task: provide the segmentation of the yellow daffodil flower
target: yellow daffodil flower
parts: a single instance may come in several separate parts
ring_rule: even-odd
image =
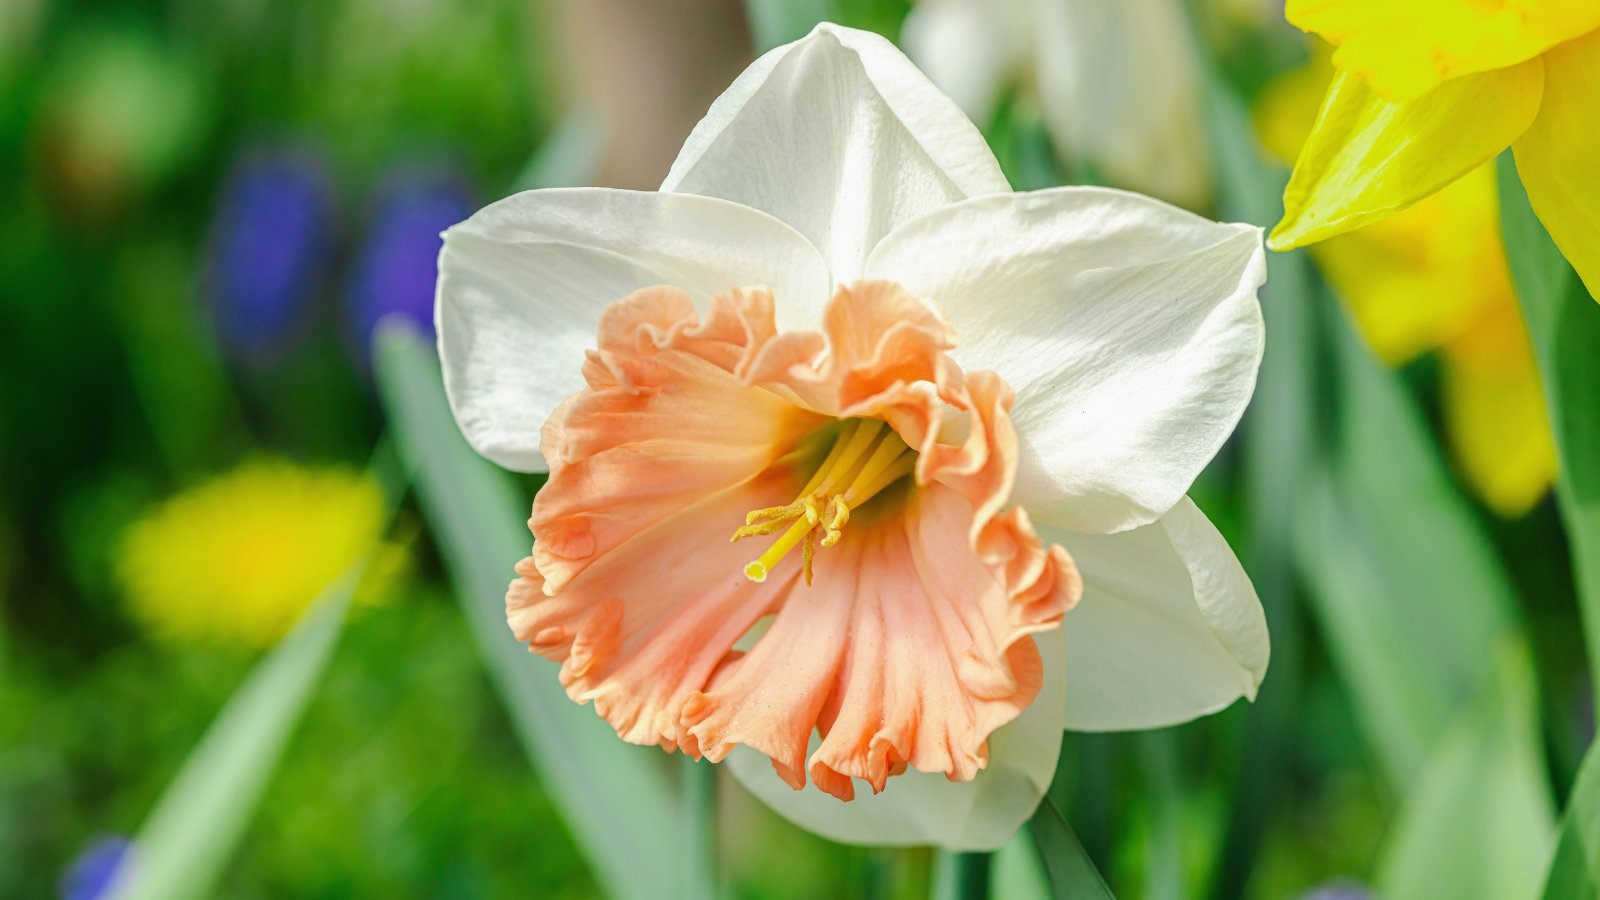
[[[382,490],[369,478],[340,469],[309,469],[283,461],[252,462],[163,502],[125,532],[116,566],[132,615],[157,636],[174,641],[266,646],[279,639],[330,584],[367,552],[374,552],[358,601],[375,601],[404,566],[404,552],[397,546],[379,544],[386,517]]]
[[[1499,233],[1496,185],[1492,165],[1483,165],[1410,208],[1312,247],[1317,263],[1344,300],[1370,347],[1389,364],[1398,366],[1434,349],[1441,352],[1444,423],[1459,469],[1474,492],[1497,513],[1509,517],[1523,514],[1546,493],[1555,475],[1556,455],[1535,361],[1520,316]],[[1279,78],[1265,93],[1257,109],[1257,129],[1268,151],[1284,159],[1293,159],[1316,122],[1318,100],[1335,74],[1324,52],[1309,65]]]
[[[1596,177],[1600,132],[1594,113],[1600,98],[1600,4],[1588,0],[1289,0],[1285,11],[1289,22],[1336,45],[1332,62],[1337,71],[1285,194],[1285,215],[1268,242],[1273,249],[1286,250],[1348,232],[1403,209],[1457,181],[1510,146],[1534,210],[1593,295],[1600,296],[1600,178]]]

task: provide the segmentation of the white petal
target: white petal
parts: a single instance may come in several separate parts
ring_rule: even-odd
[[[825,263],[802,235],[764,213],[714,198],[587,188],[530,191],[496,202],[446,232],[440,259],[436,314],[446,390],[461,431],[481,454],[508,468],[537,472],[545,468],[538,447],[540,427],[556,406],[582,386],[581,369],[585,351],[594,345],[599,317],[605,306],[644,286],[677,285],[700,302],[733,286],[766,285],[773,289],[782,318],[814,327],[830,288]]]
[[[1007,83],[1017,77],[1026,62],[1032,39],[1028,0],[922,0],[913,7],[903,23],[900,42],[907,54],[935,85],[948,94],[980,127],[988,122]]]
[[[1211,168],[1200,110],[1200,73],[1182,0],[1035,0],[1038,86],[1047,128],[1054,142],[1070,155],[1091,161],[1116,185],[1141,190],[1190,207],[1203,202],[1208,194]]]
[[[1038,697],[1017,719],[995,732],[989,739],[990,762],[972,782],[951,782],[942,775],[912,771],[890,778],[883,792],[874,796],[864,782],[858,782],[856,800],[845,803],[811,786],[797,792],[777,777],[767,757],[741,746],[726,761],[738,781],[780,814],[800,826],[829,839],[845,843],[884,846],[936,845],[951,850],[993,850],[1005,844],[1032,815],[1053,777],[1062,740],[1064,687],[1062,642],[1059,630],[1036,635],[1044,665],[1044,684]]]
[[[1082,600],[1064,617],[1067,651],[1067,728],[1084,731],[1130,730],[1168,726],[1221,710],[1241,697],[1253,699],[1268,665],[1269,641],[1265,619],[1253,586],[1224,539],[1193,502],[1185,498],[1156,523],[1115,535],[1086,535],[1041,528],[1042,537],[1066,547],[1085,578]]]
[[[987,144],[959,108],[936,88],[889,41],[872,33],[822,24],[800,41],[771,50],[756,61],[718,98],[687,139],[661,189],[722,197],[771,213],[801,231],[823,252],[841,282],[855,279],[867,254],[883,235],[913,216],[965,197],[1011,190]]]
[[[1062,188],[963,201],[908,223],[884,239],[868,262],[868,276],[892,279],[940,305],[957,332],[956,360],[969,369],[995,369],[1018,391],[1014,414],[1021,450],[1014,497],[1036,521],[1086,532],[1113,532],[1152,522],[1176,503],[1235,427],[1253,391],[1264,338],[1257,291],[1266,276],[1260,229],[1247,225],[1217,224],[1147,197],[1100,188]]]

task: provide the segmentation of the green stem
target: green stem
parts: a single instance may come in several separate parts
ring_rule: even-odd
[[[683,896],[709,899],[718,896],[718,883],[715,866],[717,833],[716,822],[716,767],[709,762],[697,761],[684,767],[685,860],[685,890]]]
[[[958,853],[953,856],[955,897],[959,900],[986,900],[989,896],[989,885],[992,856],[988,853]]]
[[[1600,346],[1600,307],[1590,297],[1533,212],[1509,152],[1501,155],[1498,165],[1503,238],[1520,302],[1540,370],[1561,467],[1555,491],[1571,550],[1573,573],[1588,654],[1593,700],[1600,711],[1600,358],[1594,350]]]
[[[1146,860],[1144,896],[1153,900],[1180,900],[1186,896],[1182,850],[1181,795],[1180,781],[1174,745],[1175,736],[1169,731],[1153,731],[1140,734],[1138,741],[1150,805],[1149,814],[1150,845]]]

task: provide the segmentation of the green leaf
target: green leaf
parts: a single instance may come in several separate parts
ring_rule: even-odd
[[[1590,297],[1531,209],[1509,152],[1498,160],[1502,231],[1512,273],[1540,369],[1560,461],[1557,497],[1571,549],[1596,701],[1600,705],[1600,349],[1600,307]]]
[[[599,161],[604,151],[605,133],[601,124],[593,114],[579,111],[568,114],[545,139],[512,182],[512,191],[532,189],[587,186],[595,181]]]
[[[1434,741],[1445,726],[1453,699],[1450,683],[1428,665],[1424,657],[1412,654],[1412,638],[1395,608],[1407,599],[1391,594],[1382,553],[1373,545],[1365,516],[1353,508],[1329,472],[1308,476],[1296,496],[1293,534],[1299,567],[1304,575],[1329,652],[1354,705],[1366,741],[1386,770],[1391,784],[1404,785],[1421,767]]]
[[[1044,865],[1053,896],[1059,900],[1111,900],[1113,895],[1054,802],[1048,796],[1042,802],[1027,826]]]
[[[1531,666],[1524,646],[1514,641],[1502,644],[1490,659],[1495,664],[1480,692],[1461,711],[1434,750],[1404,802],[1378,867],[1377,894],[1389,900],[1431,900],[1442,897],[1527,898],[1536,894],[1551,845],[1553,812],[1545,777]]]
[[[178,900],[211,895],[216,877],[241,836],[276,765],[289,736],[336,645],[353,591],[365,561],[328,588],[297,626],[255,669],[230,700],[159,800],[133,842],[131,860],[109,894],[117,900]]]
[[[1001,900],[1048,900],[1051,896],[1051,888],[1043,863],[1026,830],[1019,830],[1008,843],[994,853],[990,888],[992,896]]]
[[[1365,734],[1396,786],[1410,785],[1462,701],[1476,688],[1482,663],[1504,637],[1521,633],[1513,590],[1491,540],[1451,480],[1417,408],[1393,374],[1379,364],[1341,318],[1329,327],[1338,366],[1338,434],[1326,478],[1304,479],[1293,531],[1295,558],[1308,575],[1314,610],[1352,695]]]
[[[379,387],[402,450],[416,464],[418,495],[446,561],[483,660],[546,791],[561,812],[609,896],[624,898],[698,897],[710,878],[685,861],[701,856],[689,848],[700,839],[698,822],[683,828],[684,809],[660,751],[625,744],[594,711],[571,702],[559,682],[557,665],[527,652],[506,626],[503,597],[515,563],[528,554],[531,539],[525,526],[528,504],[507,474],[479,457],[461,437],[447,404],[434,348],[401,324],[387,323],[379,328],[376,365]]]
[[[157,802],[134,841],[130,859],[107,894],[117,900],[179,900],[210,895],[219,872],[240,839],[291,734],[342,633],[345,614],[368,561],[364,556],[320,595],[293,630],[259,663],[232,697]],[[378,443],[369,470],[383,487],[391,514],[404,491],[407,478],[387,441]]]
[[[1173,731],[1168,730],[1140,732],[1137,741],[1148,806],[1148,840],[1145,863],[1144,896],[1153,900],[1178,900],[1186,896],[1182,810],[1182,789]]]
[[[817,23],[836,19],[832,0],[745,0],[744,6],[756,52],[761,53],[805,36]]]
[[[1558,843],[1543,892],[1543,900],[1592,900],[1600,895],[1600,741],[1591,745],[1581,766],[1560,827]]]
[[[1251,875],[1255,855],[1278,805],[1296,726],[1299,686],[1299,613],[1290,548],[1293,505],[1284,500],[1293,496],[1315,453],[1318,340],[1310,263],[1305,253],[1267,255],[1268,278],[1261,295],[1267,338],[1253,400],[1241,426],[1242,485],[1249,536],[1241,555],[1259,595],[1272,637],[1271,671],[1251,708],[1238,752],[1239,771],[1224,844],[1213,874],[1212,895],[1241,896]],[[1266,162],[1253,139],[1250,117],[1219,71],[1215,59],[1209,59],[1204,79],[1208,134],[1217,170],[1218,195],[1224,217],[1268,227],[1280,218],[1287,172]],[[1214,52],[1201,35],[1195,35],[1204,59]]]
[[[929,900],[987,900],[991,895],[991,884],[993,876],[993,854],[985,852],[954,852],[940,850],[935,856]],[[992,896],[1003,897],[1007,895],[998,894]]]

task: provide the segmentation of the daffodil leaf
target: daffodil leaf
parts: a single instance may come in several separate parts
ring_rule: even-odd
[[[1449,478],[1418,410],[1395,377],[1378,363],[1342,319],[1327,323],[1338,364],[1337,436],[1326,482],[1311,478],[1298,498],[1293,547],[1301,568],[1309,574],[1313,606],[1350,689],[1366,735],[1396,786],[1410,785],[1458,707],[1476,686],[1483,661],[1502,637],[1519,631],[1510,581],[1489,538]]]
[[[1378,864],[1377,893],[1388,900],[1429,900],[1440,897],[1531,897],[1537,890],[1550,849],[1554,815],[1545,778],[1531,667],[1525,648],[1515,640],[1497,646],[1483,686],[1469,702],[1463,705],[1408,791]]]
[[[1407,629],[1395,619],[1396,596],[1385,582],[1385,567],[1362,518],[1337,487],[1330,472],[1309,476],[1296,496],[1293,534],[1299,567],[1306,578],[1319,623],[1330,652],[1355,705],[1367,742],[1395,784],[1402,784],[1421,767],[1432,741],[1442,729],[1452,699],[1447,684],[1432,671],[1424,656],[1412,653]]]
[[[605,129],[593,113],[581,110],[568,114],[547,136],[512,182],[512,192],[531,189],[587,186],[595,180],[598,161],[602,156],[605,140]]]
[[[1561,823],[1556,851],[1544,887],[1543,900],[1589,900],[1600,895],[1600,741],[1590,747],[1581,766]]]
[[[135,840],[127,862],[106,894],[119,900],[179,900],[210,895],[217,876],[242,835],[289,738],[342,633],[345,614],[367,565],[365,556],[322,592],[292,631],[256,667],[232,697],[157,802]],[[369,469],[382,488],[391,514],[403,494],[409,477],[386,440],[376,448]]]
[[[701,856],[674,840],[697,842],[696,825],[682,826],[683,806],[660,752],[625,744],[594,711],[571,702],[560,685],[556,664],[528,653],[513,637],[505,621],[503,597],[515,563],[528,553],[527,504],[508,475],[475,454],[458,431],[449,410],[433,346],[402,325],[389,322],[379,327],[375,372],[402,451],[416,464],[418,496],[432,526],[485,665],[544,788],[562,814],[609,896],[632,899],[701,896],[708,878],[687,860]]]
[[[940,851],[935,858],[932,876],[932,885],[929,895],[931,900],[982,900],[991,896],[994,854],[987,852],[964,852]]]
[[[238,841],[275,767],[289,736],[328,661],[342,631],[345,613],[363,567],[359,564],[326,590],[295,629],[266,656],[232,697],[163,794],[134,840],[129,862],[107,894],[117,900],[179,900],[210,895],[217,875]]]
[[[1044,867],[1054,897],[1076,900],[1110,900],[1114,896],[1061,813],[1048,796],[1041,803],[1028,827]]]
[[[744,6],[756,52],[760,53],[804,37],[815,24],[835,18],[832,0],[745,0]]]
[[[1299,615],[1290,547],[1293,504],[1284,501],[1294,495],[1314,453],[1317,365],[1317,315],[1312,300],[1312,275],[1307,255],[1274,253],[1267,256],[1268,277],[1262,293],[1262,310],[1268,335],[1253,399],[1241,426],[1240,460],[1249,537],[1240,554],[1260,597],[1273,642],[1271,674],[1262,685],[1240,738],[1238,791],[1229,807],[1226,837],[1215,869],[1211,894],[1236,897],[1244,892],[1285,776],[1296,723],[1299,682]],[[1219,200],[1226,218],[1265,226],[1280,219],[1287,172],[1266,162],[1252,139],[1251,120],[1212,60],[1207,60],[1204,82],[1205,120],[1216,170]],[[1203,59],[1212,52],[1202,35],[1195,36]]]
[[[1019,830],[1016,836],[993,855],[990,893],[991,897],[1021,900],[1046,900],[1053,895],[1045,868],[1026,830]]]
[[[1598,703],[1600,699],[1600,351],[1600,306],[1592,300],[1531,209],[1510,154],[1503,154],[1498,163],[1503,238],[1522,309],[1539,365],[1560,459],[1557,496],[1571,549]]]

